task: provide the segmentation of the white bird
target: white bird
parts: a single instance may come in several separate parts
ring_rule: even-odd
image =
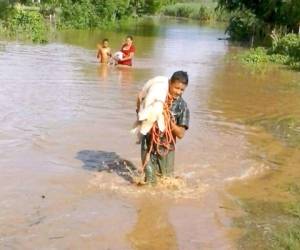
[[[164,104],[168,93],[169,87],[169,81],[167,77],[161,76],[157,76],[157,77],[150,79],[144,86],[141,91],[139,95],[140,101],[141,99],[138,115],[138,122],[135,128],[131,130],[132,134],[138,132],[144,135],[148,133],[153,126],[156,121],[160,131],[164,132],[165,128],[165,124],[163,112]]]

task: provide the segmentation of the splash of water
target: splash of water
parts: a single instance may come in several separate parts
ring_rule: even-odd
[[[161,195],[167,198],[184,199],[198,199],[202,197],[204,193],[209,189],[209,185],[204,183],[193,183],[192,185],[185,179],[181,177],[166,177],[158,178],[158,183],[154,186],[146,184],[141,184],[141,177],[133,176],[134,183],[130,183],[119,177],[108,173],[102,173],[98,172],[93,174],[93,176],[89,182],[89,188],[95,188],[100,191],[111,192],[115,192],[122,195],[128,195],[132,197],[139,197],[145,194],[154,196]]]

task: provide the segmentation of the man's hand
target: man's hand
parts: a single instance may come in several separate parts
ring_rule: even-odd
[[[184,136],[186,128],[181,126],[178,126],[172,119],[171,122],[171,128],[173,135],[174,135],[180,139],[182,139]]]

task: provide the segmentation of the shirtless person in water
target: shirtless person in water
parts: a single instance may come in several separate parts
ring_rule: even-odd
[[[100,63],[107,64],[109,63],[109,59],[110,59],[112,55],[111,54],[111,47],[110,49],[108,39],[103,39],[102,43],[100,46],[98,43],[98,48],[97,57],[100,61]]]

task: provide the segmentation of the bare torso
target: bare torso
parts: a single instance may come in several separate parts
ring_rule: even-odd
[[[108,63],[111,56],[111,49],[108,47],[103,47],[99,48],[98,52],[97,57],[100,61],[100,63]]]

